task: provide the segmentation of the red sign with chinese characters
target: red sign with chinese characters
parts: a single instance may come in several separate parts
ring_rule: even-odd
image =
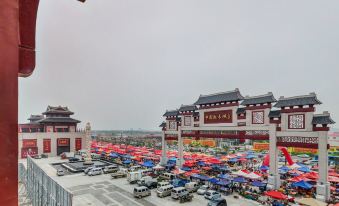
[[[23,139],[23,148],[37,147],[37,140],[35,139]]]
[[[43,139],[43,153],[50,153],[51,151],[51,139]]]
[[[232,123],[232,110],[220,110],[222,111],[217,111],[205,112],[204,115],[204,123],[207,124],[224,123]]]
[[[67,138],[59,138],[57,141],[57,145],[60,146],[69,146],[69,139]]]
[[[75,149],[76,151],[81,150],[82,146],[82,139],[80,138],[76,138],[75,141]]]

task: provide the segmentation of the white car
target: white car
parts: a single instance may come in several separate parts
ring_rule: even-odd
[[[103,171],[102,168],[95,168],[91,169],[88,173],[89,176],[100,175],[104,172]]]
[[[214,190],[208,190],[204,195],[205,198],[210,200],[212,199],[216,199],[221,198],[221,194]]]
[[[96,168],[94,166],[92,167],[87,167],[84,171],[85,174],[89,174],[87,173],[94,168]]]
[[[208,188],[208,186],[207,185],[203,185],[197,190],[197,194],[202,195],[203,195],[207,192]]]
[[[64,176],[65,174],[63,169],[58,169],[57,172],[57,176]]]

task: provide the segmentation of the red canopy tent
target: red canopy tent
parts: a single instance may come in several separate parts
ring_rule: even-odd
[[[272,190],[273,191],[268,191],[264,193],[265,195],[273,198],[278,199],[284,200],[288,199],[288,197],[282,193],[281,192]]]

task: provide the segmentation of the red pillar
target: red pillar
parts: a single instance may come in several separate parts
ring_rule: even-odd
[[[18,0],[1,0],[0,3],[0,166],[0,205],[18,205],[18,162],[18,98],[18,79],[19,57],[19,52],[18,48],[19,42],[19,11]]]

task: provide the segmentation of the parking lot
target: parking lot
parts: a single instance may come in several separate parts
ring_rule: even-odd
[[[139,199],[133,197],[133,190],[136,185],[132,185],[127,182],[126,178],[112,179],[110,175],[106,174],[94,176],[88,176],[83,173],[78,173],[59,177],[56,174],[56,169],[50,164],[60,162],[60,158],[49,158],[47,159],[41,159],[35,160],[41,168],[42,168],[54,179],[62,186],[70,191],[74,195],[73,200],[73,205],[83,206],[84,205],[94,205],[99,206],[103,205],[118,206],[133,206],[131,205],[150,206],[158,205],[167,206],[177,205],[200,206],[206,206],[208,202],[204,197],[194,193],[193,201],[180,204],[178,200],[175,200],[170,197],[160,198],[156,196],[155,188],[151,190],[151,196]],[[227,201],[228,205],[233,206],[245,206],[258,205],[258,203],[244,199],[236,199],[231,196],[223,196]]]

